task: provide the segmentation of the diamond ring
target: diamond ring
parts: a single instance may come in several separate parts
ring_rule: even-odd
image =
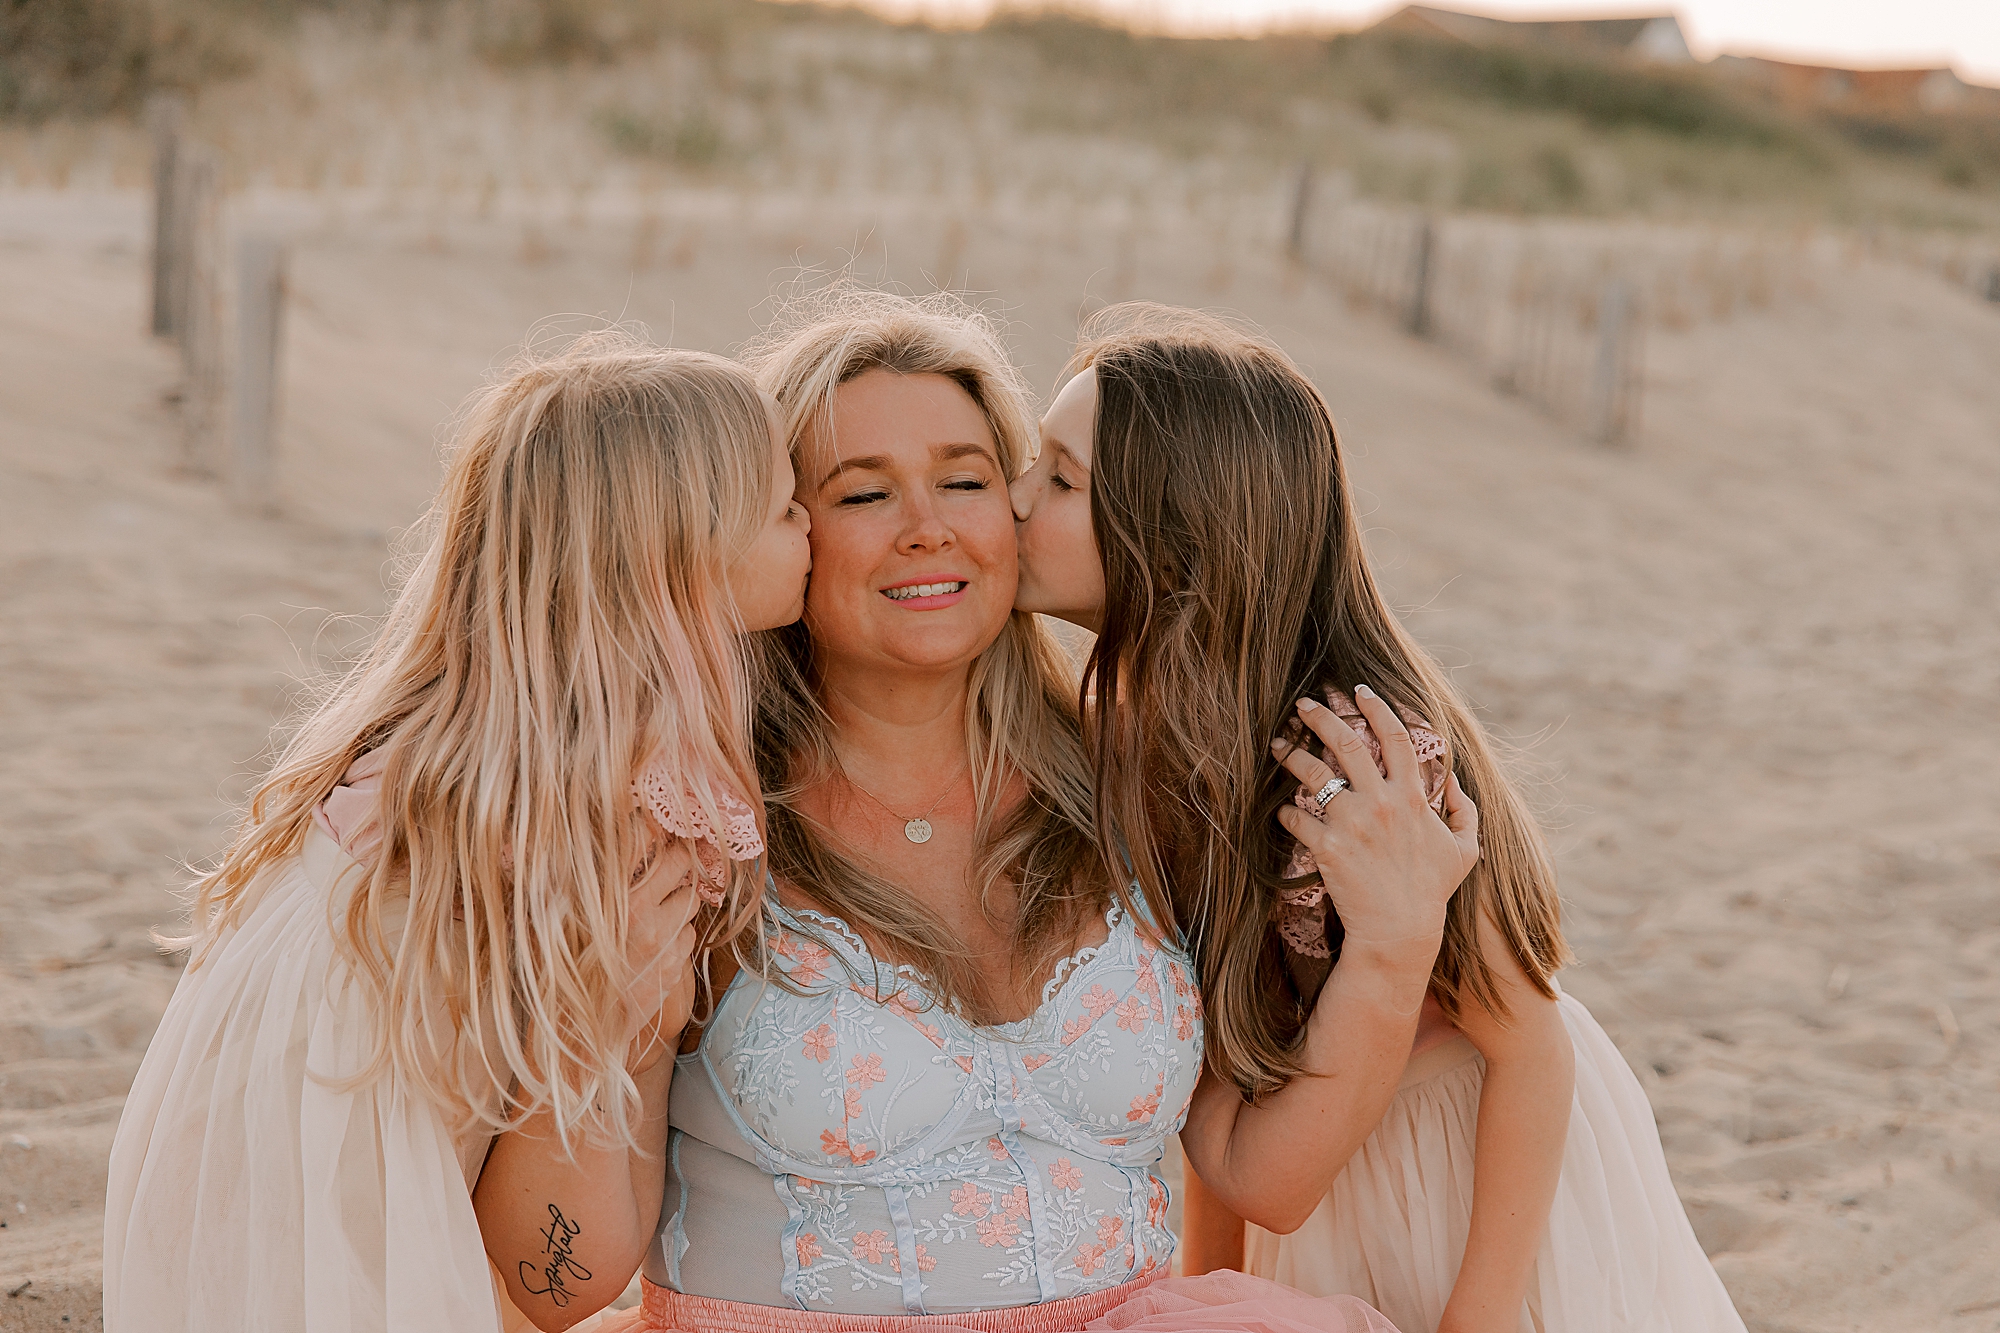
[[[1313,803],[1321,812],[1333,798],[1350,785],[1343,777],[1335,776],[1327,781],[1312,798]]]

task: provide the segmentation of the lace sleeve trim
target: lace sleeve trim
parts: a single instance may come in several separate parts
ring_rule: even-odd
[[[746,802],[726,791],[716,794],[718,828],[690,786],[678,780],[663,763],[655,761],[642,770],[632,785],[635,801],[668,835],[693,842],[701,873],[695,889],[700,897],[712,906],[721,906],[725,875],[724,856],[733,861],[751,861],[766,849],[752,809]]]

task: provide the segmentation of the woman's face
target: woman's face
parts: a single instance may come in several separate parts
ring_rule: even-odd
[[[826,421],[802,446],[798,497],[810,514],[813,576],[806,597],[806,615],[824,668],[945,670],[966,665],[999,638],[1014,605],[1017,574],[1015,530],[996,444],[984,414],[967,393],[948,377],[935,374],[904,375],[878,368],[839,386]]]
[[[1105,598],[1104,571],[1092,528],[1090,491],[1092,450],[1098,397],[1095,369],[1086,369],[1066,383],[1041,422],[1041,452],[1034,465],[1013,482],[1009,494],[1017,525],[1020,573],[1015,609],[1049,614],[1094,632],[1100,628]]]
[[[792,623],[802,614],[808,577],[813,566],[809,535],[811,523],[806,511],[793,497],[797,479],[779,427],[775,400],[767,403],[771,423],[772,491],[763,524],[749,545],[739,554],[728,571],[729,586],[745,631],[765,630]]]

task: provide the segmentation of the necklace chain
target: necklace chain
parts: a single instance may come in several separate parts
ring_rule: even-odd
[[[938,808],[954,789],[964,770],[963,764],[931,806],[918,816],[903,816],[852,778],[843,765],[839,765],[841,776],[846,783],[864,795],[894,817],[904,822],[904,833],[907,840],[914,844],[926,843],[934,834],[928,818]]]

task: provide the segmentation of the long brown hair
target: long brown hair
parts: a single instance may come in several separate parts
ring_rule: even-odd
[[[381,631],[346,675],[326,686],[255,793],[231,846],[193,889],[193,967],[260,902],[270,876],[307,841],[314,810],[361,754],[383,751],[378,850],[331,922],[338,954],[363,989],[372,1019],[360,1081],[393,1074],[440,1106],[455,1124],[504,1129],[547,1107],[564,1135],[630,1143],[639,1105],[624,1039],[636,1022],[627,1005],[628,880],[650,841],[635,812],[634,777],[648,762],[665,762],[713,828],[724,828],[725,799],[757,799],[749,745],[750,691],[726,570],[764,522],[773,478],[769,409],[745,370],[716,356],[658,348],[610,331],[517,366],[471,400],[406,576]],[[737,865],[724,909],[705,917],[709,940],[736,936],[762,897],[755,877]]]
[[[1012,956],[1026,975],[1041,975],[1072,947],[1084,915],[1121,891],[1104,883],[1093,830],[1089,764],[1084,754],[1072,665],[1037,617],[1017,612],[972,666],[965,729],[977,808],[975,876],[988,903],[1004,885],[1013,891]],[[986,418],[1008,479],[1025,466],[1035,434],[1026,391],[992,324],[979,311],[945,293],[917,300],[844,282],[790,304],[773,330],[745,352],[763,387],[777,398],[794,458],[827,417],[837,388],[869,370],[942,375],[962,388]],[[764,636],[766,683],[759,696],[756,747],[768,811],[771,868],[902,964],[916,967],[932,996],[978,1021],[995,1021],[979,999],[986,992],[962,945],[931,908],[844,854],[795,805],[799,795],[837,771],[829,718],[817,702],[812,639],[804,621]],[[1030,795],[1003,817],[1001,803],[1013,779],[1024,781]]]
[[[1274,816],[1297,783],[1270,758],[1269,741],[1287,729],[1297,699],[1366,683],[1407,717],[1422,718],[1448,743],[1447,760],[1480,813],[1482,859],[1451,901],[1431,989],[1451,1016],[1472,1005],[1505,1014],[1477,942],[1477,913],[1489,911],[1526,974],[1546,993],[1565,956],[1552,864],[1532,818],[1450,678],[1397,621],[1371,574],[1331,412],[1315,386],[1276,346],[1233,323],[1197,312],[1134,303],[1103,310],[1086,325],[1073,368],[1094,367],[1098,389],[1091,485],[1093,528],[1105,569],[1106,603],[1101,632],[1085,667],[1095,748],[1097,824],[1107,860],[1126,850],[1148,896],[1169,895],[1202,979],[1210,1065],[1254,1100],[1300,1073],[1295,1048],[1312,1000],[1292,986],[1271,918],[1290,841]]]

